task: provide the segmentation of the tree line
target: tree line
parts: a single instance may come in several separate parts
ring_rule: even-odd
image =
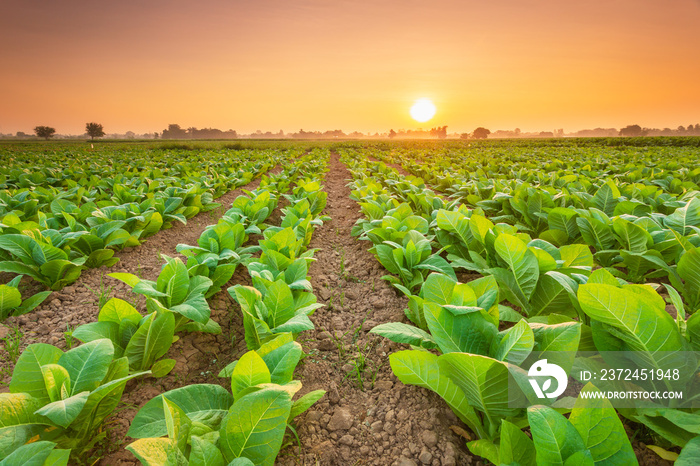
[[[105,134],[104,129],[102,124],[97,123],[93,122],[88,122],[85,129],[87,135],[91,137],[92,141],[96,138],[103,137]],[[47,140],[54,136],[56,132],[55,128],[48,126],[36,126],[34,129],[35,134],[39,137],[43,138]]]
[[[171,124],[160,133],[152,133],[153,138],[174,139],[236,139],[240,137],[258,139],[280,139],[284,138],[301,139],[317,139],[362,138],[366,137],[375,138],[387,137],[391,139],[397,138],[401,139],[430,138],[444,139],[448,137],[447,126],[439,126],[426,130],[402,130],[396,131],[392,129],[387,133],[364,134],[357,131],[347,134],[341,130],[315,131],[305,131],[301,129],[295,133],[285,134],[281,129],[278,133],[257,131],[249,135],[239,135],[236,131],[231,129],[224,131],[214,128],[202,128],[190,127],[186,129],[177,124]],[[563,129],[530,133],[522,133],[520,129],[491,131],[484,127],[478,127],[470,133],[464,133],[451,135],[463,139],[486,139],[490,136],[498,138],[510,138],[533,137],[547,138],[556,137],[612,137],[616,136],[629,137],[658,136],[700,136],[700,124],[690,124],[686,127],[681,125],[674,129],[666,128],[662,129],[642,127],[634,123],[619,130],[612,128],[605,128],[587,129],[565,134]],[[88,122],[85,127],[85,134],[92,139],[103,137],[105,133],[103,125],[95,122]],[[33,129],[36,136],[48,140],[56,134],[56,129],[49,126],[37,126]],[[18,132],[16,137],[25,137],[24,133]],[[127,134],[135,135],[131,131]]]

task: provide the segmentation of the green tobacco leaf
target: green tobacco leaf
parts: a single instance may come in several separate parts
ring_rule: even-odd
[[[35,294],[23,301],[21,305],[12,313],[14,316],[18,316],[23,315],[33,310],[49,297],[52,291],[44,291]]]
[[[539,405],[528,408],[527,414],[537,455],[537,464],[560,465],[568,464],[567,459],[578,452],[584,451],[586,447],[578,431],[564,416],[553,409],[546,406]]]
[[[585,398],[579,395],[570,416],[569,420],[579,433],[586,447],[590,452],[593,459],[597,465],[611,466],[621,464],[636,464],[637,460],[624,428],[612,404],[606,398]],[[581,391],[593,394],[599,390],[589,383]]]
[[[688,442],[683,448],[680,453],[677,459],[673,466],[695,466],[700,463],[700,436],[698,436]]]
[[[594,218],[584,218],[580,217],[576,219],[582,237],[586,244],[592,246],[599,251],[606,250],[612,248],[615,242],[615,238],[611,227],[599,220]]]
[[[588,279],[587,284],[603,284],[617,287],[621,286],[619,282],[608,270],[602,268],[596,270],[592,272]]]
[[[574,244],[563,246],[560,249],[561,258],[564,262],[563,267],[577,267],[592,268],[594,264],[594,258],[588,246],[580,244]]]
[[[226,466],[226,463],[222,454],[215,444],[197,436],[192,436],[191,441],[192,447],[189,459],[189,464],[193,465],[210,466]]]
[[[457,315],[453,314],[447,310],[434,304],[426,303],[424,307],[425,318],[433,338],[443,353],[456,352],[464,352],[488,355],[491,343],[497,332],[497,328],[479,312]]]
[[[684,291],[683,296],[688,304],[692,311],[700,310],[700,248],[696,248],[684,253],[678,262],[677,269],[678,275],[684,280]]]
[[[240,458],[236,458],[227,465],[230,466],[255,466],[255,462],[254,464],[250,459],[243,457],[238,457]]]
[[[426,388],[433,391],[443,398],[457,416],[475,432],[481,436],[485,435],[481,422],[459,388],[438,365],[438,356],[425,351],[411,350],[395,352],[388,357],[393,372],[402,383]]]
[[[131,322],[135,325],[139,324],[142,318],[141,314],[130,304],[125,301],[118,298],[110,298],[100,310],[98,320],[101,322],[113,322],[119,324],[124,320],[127,320]]]
[[[515,414],[519,410],[509,407],[509,401],[508,366],[502,362],[485,356],[462,353],[451,353],[442,355],[438,359],[438,365],[463,392],[470,405],[484,413],[493,421],[501,417],[507,417]]]
[[[48,404],[39,409],[36,413],[45,416],[57,425],[66,428],[76,419],[84,407],[88,399],[90,392],[84,391],[68,398],[56,401]]]
[[[619,190],[612,180],[609,180],[598,189],[592,200],[594,206],[602,211],[609,216],[613,216],[615,207],[618,202],[618,199],[621,195]]]
[[[501,430],[500,455],[500,464],[517,464],[521,466],[536,466],[536,453],[533,441],[519,428],[510,422],[502,419]]]
[[[293,377],[293,373],[302,355],[303,350],[300,344],[294,341],[291,341],[279,347],[272,349],[264,354],[262,358],[268,369],[270,374],[270,382],[281,385],[290,382]],[[260,355],[261,351],[255,351]]]
[[[233,403],[233,397],[228,391],[219,385],[203,384],[187,386],[169,391],[164,394],[172,402],[179,406],[193,422],[200,422],[214,429],[218,429],[221,421]],[[137,438],[160,437],[166,435],[167,431],[162,402],[162,395],[159,395],[149,401],[139,410],[132,423],[128,433],[130,437]]]
[[[653,240],[650,234],[640,226],[624,219],[620,217],[616,217],[613,221],[613,228],[623,248],[631,252],[642,253],[646,251],[649,247],[653,245]]]
[[[163,407],[168,437],[172,442],[174,447],[178,449],[184,454],[188,444],[192,422],[183,410],[176,404],[167,399],[167,397],[162,396]]]
[[[264,360],[254,351],[249,351],[241,357],[235,367],[231,376],[231,387],[234,400],[238,399],[240,393],[251,387],[256,385],[270,383],[271,379],[270,372]]]
[[[115,357],[121,357],[123,353],[124,349],[121,345],[119,334],[119,324],[112,322],[91,322],[80,326],[73,331],[72,336],[84,343],[105,338],[112,341],[115,351]]]
[[[280,449],[292,405],[291,395],[281,387],[272,386],[267,388],[251,393],[238,400],[232,405],[228,415],[220,430],[220,447],[227,461],[231,461],[235,458],[242,456],[249,458],[254,464],[262,466],[272,466]]]
[[[179,259],[173,259],[166,257],[167,262],[159,274],[156,284],[156,289],[161,292],[167,295],[167,307],[175,306],[183,302],[189,290],[189,275],[185,264]]]
[[[540,277],[534,294],[531,300],[532,311],[530,315],[545,315],[555,313],[562,314],[577,315],[576,310],[572,305],[570,295],[559,280],[564,280],[569,286],[573,280],[568,277],[558,272],[552,271]]]
[[[493,464],[502,464],[498,446],[488,439],[480,439],[478,440],[467,442],[467,446],[472,454],[485,458]]]
[[[136,286],[141,280],[138,276],[128,273],[112,273],[107,275],[121,281],[125,283],[132,288]]]
[[[670,215],[664,219],[664,225],[676,231],[685,237],[693,232],[692,226],[700,226],[700,198],[694,197],[683,207],[679,207]]]
[[[51,345],[40,343],[29,345],[22,353],[18,359],[13,372],[10,384],[10,393],[26,393],[37,399],[44,404],[51,401],[45,387],[43,373],[41,369],[42,365],[58,363],[59,360],[64,353],[59,349]]]
[[[520,365],[529,355],[532,351],[535,341],[533,332],[529,325],[524,320],[520,320],[518,323],[506,331],[502,337],[494,339],[493,347],[490,353],[495,359],[516,365]]]
[[[433,302],[437,304],[450,304],[451,299],[456,283],[457,282],[446,275],[438,273],[431,273],[427,278],[421,288],[421,295],[425,300]],[[476,303],[476,299],[474,296],[474,304]]]
[[[41,367],[44,379],[44,384],[51,400],[54,401],[62,399],[62,391],[70,392],[70,376],[65,368],[57,364],[46,364]]]
[[[556,324],[542,324],[532,322],[530,326],[533,332],[535,340],[535,344],[532,350],[537,352],[537,359],[548,358],[556,364],[560,365],[565,371],[569,371],[573,364],[575,357],[575,353],[578,349],[581,336],[581,324],[578,322],[563,322]],[[535,363],[534,359],[529,362]]]
[[[43,466],[67,466],[70,458],[71,449],[60,449],[54,448],[49,455],[48,458],[44,461]]]
[[[168,454],[173,448],[171,439],[165,438],[143,438],[137,440],[126,447],[126,450],[130,451],[144,466],[159,466],[168,464]]]
[[[114,354],[114,349],[112,343],[109,339],[102,339],[86,343],[76,348],[69,350],[60,357],[58,364],[66,368],[70,376],[71,384],[71,396],[86,391],[90,392],[96,389],[100,384],[107,374],[111,362]]]
[[[282,279],[274,282],[268,286],[264,294],[263,302],[267,309],[269,314],[266,320],[272,329],[273,328],[283,324],[290,320],[295,314],[294,298],[288,285]]]
[[[430,349],[436,348],[437,344],[430,334],[414,326],[396,322],[391,322],[376,326],[369,331],[372,333],[383,336],[395,342],[413,345]]]
[[[22,303],[21,292],[15,287],[4,285],[0,285],[0,321],[10,314],[10,311],[20,306]]]
[[[614,336],[624,342],[624,349],[639,352],[651,369],[680,369],[682,374],[694,371],[695,364],[681,350],[687,347],[687,343],[681,335],[674,321],[665,310],[665,302],[648,286],[629,285],[621,288],[600,284],[586,284],[579,287],[579,301],[584,312],[593,319],[617,329]],[[693,370],[685,370],[686,366],[692,366]],[[599,346],[598,350],[606,350]]]
[[[13,466],[17,465],[28,466],[43,466],[51,454],[56,445],[54,442],[44,441],[38,441],[20,447],[6,457],[0,462],[0,466]]]
[[[151,369],[151,374],[153,377],[160,378],[165,376],[169,374],[176,364],[176,360],[172,359],[163,359],[154,363]]]
[[[25,393],[1,393],[0,398],[0,457],[5,457],[45,429],[50,427],[46,419],[34,413],[44,404],[39,400]]]
[[[140,376],[148,373],[146,372],[140,372],[128,374],[128,363],[125,357],[118,360],[113,361],[110,372],[104,380],[109,380],[94,391],[89,396],[86,404],[79,416],[74,422],[73,426],[79,426],[81,432],[85,435],[91,435],[90,432],[101,424],[106,417],[112,414],[119,402],[125,386],[128,381]]]
[[[291,409],[289,417],[289,422],[295,418],[310,408],[310,407],[324,396],[326,392],[325,390],[316,390],[306,394],[294,402]]]
[[[129,364],[132,370],[147,370],[151,368],[156,360],[164,355],[172,345],[175,327],[175,319],[173,313],[168,311],[159,311],[147,317],[131,338],[123,354],[129,359]]]

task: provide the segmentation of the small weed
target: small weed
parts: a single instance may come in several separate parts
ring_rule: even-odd
[[[71,328],[71,326],[67,324],[66,325],[67,329],[64,333],[64,337],[66,345],[66,349],[69,350],[73,348],[76,344],[76,340],[73,336],[73,332],[76,328]]]
[[[113,290],[114,286],[105,287],[103,279],[105,274],[100,275],[100,286],[99,290],[94,290],[86,284],[86,288],[94,295],[98,298],[98,306],[100,310],[108,300],[109,300]]]
[[[0,340],[4,342],[5,351],[7,351],[10,361],[15,365],[20,355],[20,348],[23,335],[19,327],[15,326],[11,326],[9,334],[4,338]]]

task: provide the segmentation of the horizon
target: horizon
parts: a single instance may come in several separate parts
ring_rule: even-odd
[[[621,128],[634,123],[647,128],[674,128],[700,122],[700,90],[695,82],[700,71],[699,29],[700,1],[676,0],[661,5],[648,0],[555,5],[541,0],[476,4],[446,0],[428,5],[416,1],[338,2],[265,0],[257,3],[210,1],[196,7],[182,1],[91,3],[75,1],[39,5],[9,0],[0,19],[0,35],[6,72],[0,76],[4,103],[0,118],[0,133],[30,132],[38,125],[52,126],[61,134],[83,134],[86,121],[99,122],[109,134],[162,132],[173,120],[183,127],[233,129],[239,133],[317,131],[340,128],[345,132],[384,133],[391,129],[418,130],[447,125],[449,134],[473,131],[475,127],[520,129],[525,133],[564,129],[567,133],[596,128]],[[430,99],[438,110],[431,120],[420,123],[412,119],[408,111],[418,99]]]

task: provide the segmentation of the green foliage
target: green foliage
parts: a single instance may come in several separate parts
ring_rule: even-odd
[[[217,385],[192,385],[169,391],[150,400],[136,415],[128,434],[137,440],[127,447],[143,464],[162,465],[177,461],[181,464],[242,464],[273,465],[283,441],[284,434],[289,423],[324,395],[324,391],[315,391],[293,401],[293,397],[302,386],[291,378],[301,356],[301,347],[287,332],[268,342],[255,351],[249,351],[219,374],[231,378],[232,394]]]
[[[299,290],[294,290],[281,278],[273,282],[265,280],[256,280],[255,287],[236,285],[228,290],[230,294],[240,305],[245,329],[245,338],[249,349],[257,349],[264,343],[274,338],[278,334],[288,332],[297,333],[315,328],[309,317],[317,308],[324,306],[316,302],[316,297],[311,293]]]
[[[191,277],[185,264],[179,259],[162,256],[166,261],[158,277],[157,281],[143,280],[133,274],[125,273],[115,273],[108,275],[117,279],[132,287],[132,292],[147,296],[147,307],[151,313],[162,309],[178,314],[175,318],[175,330],[203,331],[210,333],[220,333],[221,329],[218,324],[210,319],[210,308],[204,296],[213,284],[209,278],[198,275]]]
[[[162,309],[143,317],[127,302],[117,298],[111,298],[101,309],[97,321],[80,326],[72,332],[72,336],[85,343],[105,338],[109,339],[113,343],[115,360],[124,356],[128,359],[130,373],[151,370],[154,376],[159,377],[166,375],[174,367],[175,361],[171,359],[156,361],[166,354],[173,342],[175,326],[174,314],[168,310]]]
[[[46,344],[31,344],[22,354],[15,365],[10,384],[10,393],[0,394],[0,410],[3,414],[0,430],[0,457],[5,457],[36,437],[54,443],[61,449],[70,449],[73,456],[78,457],[91,448],[104,434],[100,427],[107,416],[111,414],[118,404],[127,381],[149,372],[129,373],[127,357],[113,359],[114,349],[110,339],[99,339],[65,352]]]
[[[50,291],[39,292],[24,300],[22,300],[21,294],[18,288],[22,275],[18,275],[8,283],[4,285],[0,285],[0,322],[11,316],[19,316],[30,312],[43,302],[50,295]]]

